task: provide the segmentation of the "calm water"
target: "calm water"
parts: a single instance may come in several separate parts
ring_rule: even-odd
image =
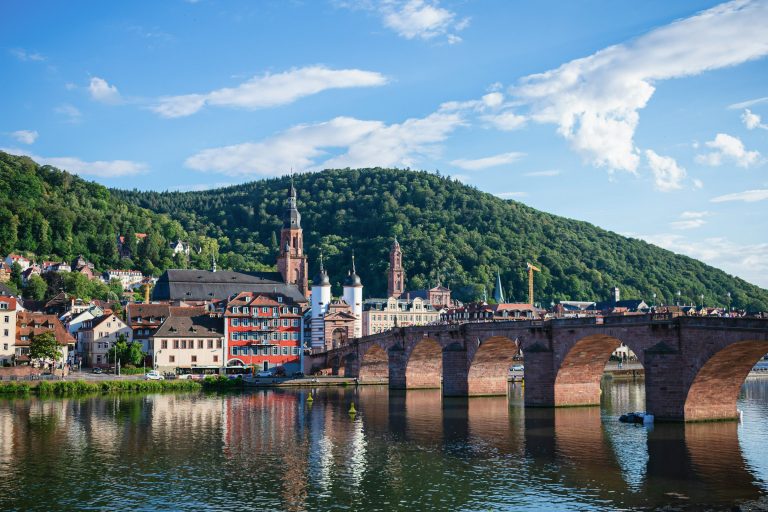
[[[492,510],[605,510],[657,508],[724,509],[738,503],[768,508],[768,379],[746,381],[739,407],[745,412],[743,422],[656,426],[651,429],[617,423],[619,413],[643,409],[643,385],[631,383],[605,384],[602,408],[523,409],[518,388],[513,388],[513,398],[441,399],[439,391],[390,392],[382,387],[320,389],[311,407],[306,403],[306,391],[266,390],[234,395],[156,395],[54,400],[0,400],[0,510]],[[353,401],[359,413],[353,419],[346,413]]]

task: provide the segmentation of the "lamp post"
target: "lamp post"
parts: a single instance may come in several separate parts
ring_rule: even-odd
[[[702,311],[704,308],[704,294],[700,294],[700,300]]]
[[[679,289],[677,292],[677,306],[680,306],[681,302],[681,292]]]
[[[656,305],[656,303],[657,293],[656,295],[655,291],[652,295],[653,299],[653,303],[652,305],[654,309]]]
[[[729,292],[727,292],[728,308],[728,315],[730,318],[731,314],[731,293]]]

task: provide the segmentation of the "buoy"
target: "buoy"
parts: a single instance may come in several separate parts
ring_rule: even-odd
[[[357,411],[356,410],[354,406],[354,403],[351,403],[350,408],[348,412],[350,413],[348,414],[356,414]]]
[[[309,402],[313,402],[313,398],[311,392],[310,392],[306,401]]]

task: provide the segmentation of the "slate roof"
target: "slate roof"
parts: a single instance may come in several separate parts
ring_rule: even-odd
[[[157,337],[170,337],[219,338],[224,335],[224,327],[222,318],[212,317],[208,315],[200,315],[192,317],[182,316],[172,316],[167,319],[157,331],[154,336]]]
[[[276,272],[247,273],[243,272],[226,271],[184,270],[176,269],[166,271],[158,280],[153,290],[152,295],[153,300],[186,301],[194,300],[205,301],[227,298],[244,291],[248,291],[263,294],[281,294],[295,302],[306,303],[306,299],[296,285],[288,285],[283,282],[281,274]]]

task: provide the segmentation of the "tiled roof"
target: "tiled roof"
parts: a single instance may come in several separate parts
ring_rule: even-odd
[[[17,316],[16,345],[28,346],[32,336],[49,331],[53,331],[56,338],[60,345],[74,344],[75,340],[64,327],[55,315],[49,315],[24,311],[20,311]],[[27,337],[27,340],[21,340],[22,336]],[[34,326],[39,325],[39,327]]]
[[[200,315],[191,317],[183,316],[170,316],[155,333],[155,337],[184,337],[205,338],[209,337],[218,338],[224,336],[224,328],[222,318],[212,317],[208,315]]]

